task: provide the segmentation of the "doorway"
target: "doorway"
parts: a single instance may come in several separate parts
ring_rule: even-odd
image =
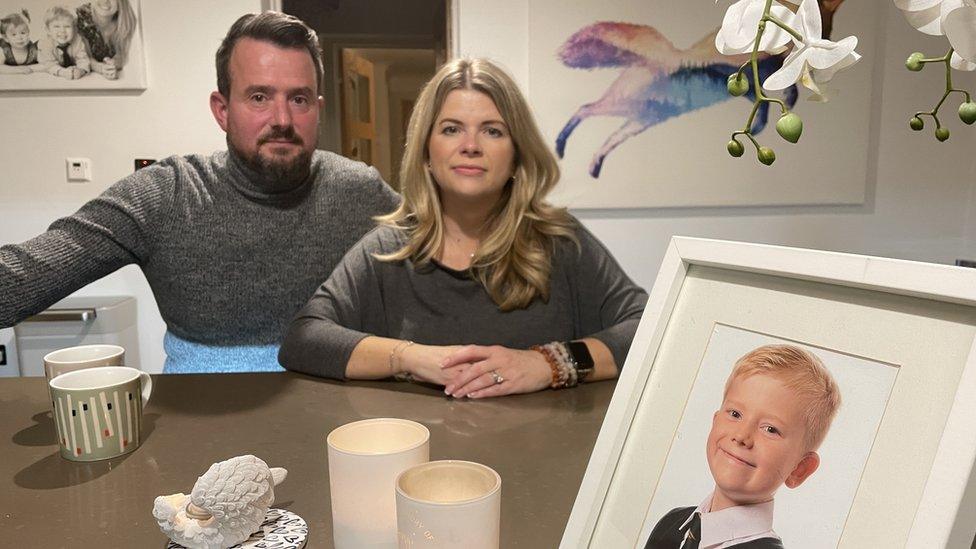
[[[341,139],[343,155],[375,166],[389,183],[397,188],[400,162],[405,145],[406,130],[413,106],[422,87],[433,75],[436,64],[434,50],[424,49],[342,48],[340,57],[342,70],[340,102],[342,113]]]
[[[283,0],[281,10],[300,18],[317,31],[323,51],[324,71],[322,89],[325,105],[319,130],[319,147],[373,165],[391,186],[399,189],[398,174],[404,145],[407,122],[414,103],[423,85],[448,58],[448,12],[450,0],[305,0]]]

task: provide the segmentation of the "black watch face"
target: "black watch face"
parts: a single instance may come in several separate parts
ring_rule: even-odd
[[[594,362],[588,348],[585,343],[578,341],[570,341],[567,346],[573,359],[577,364],[579,369],[589,369],[594,366]]]

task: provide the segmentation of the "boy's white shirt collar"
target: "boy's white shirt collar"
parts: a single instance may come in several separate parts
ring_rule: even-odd
[[[773,499],[764,503],[731,507],[715,512],[709,512],[713,493],[710,493],[698,506],[694,512],[701,514],[701,537],[699,549],[720,549],[760,538],[769,537],[780,539],[772,529],[774,503]],[[684,529],[694,516],[693,512],[680,528]]]

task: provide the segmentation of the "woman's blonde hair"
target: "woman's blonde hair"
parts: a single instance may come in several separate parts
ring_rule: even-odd
[[[116,27],[107,42],[115,54],[113,58],[115,66],[122,69],[127,62],[131,40],[136,30],[138,23],[134,10],[129,0],[118,0],[117,5],[117,11],[113,19],[116,23]],[[93,15],[95,10],[88,4]],[[100,33],[103,29],[98,29]],[[103,60],[99,59],[97,61],[101,62]]]
[[[473,90],[490,96],[508,128],[515,150],[515,171],[487,222],[488,234],[481,242],[472,260],[471,271],[502,311],[526,308],[537,296],[545,301],[549,296],[549,281],[556,238],[564,237],[576,242],[575,223],[564,208],[555,208],[543,200],[559,179],[558,163],[545,143],[525,100],[512,78],[489,60],[461,58],[445,64],[422,90],[410,118],[400,176],[403,200],[397,210],[388,215],[377,218],[381,223],[405,230],[409,241],[397,252],[376,257],[387,262],[410,259],[418,263],[429,262],[441,249],[444,242],[444,228],[441,206],[436,183],[427,168],[429,140],[434,123],[448,94],[455,90]]]
[[[110,40],[112,46],[115,52],[115,65],[120,68],[126,64],[128,56],[131,40],[138,24],[136,16],[129,0],[118,0],[118,11],[116,16],[117,26]]]

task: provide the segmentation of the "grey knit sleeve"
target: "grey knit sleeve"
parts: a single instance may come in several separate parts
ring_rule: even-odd
[[[337,267],[294,318],[287,330],[278,355],[279,363],[286,369],[316,376],[345,380],[346,367],[354,349],[362,339],[377,331],[377,324],[383,316],[383,304],[376,259],[371,254],[381,251],[376,237],[380,228],[369,233],[349,250]]]
[[[172,203],[172,173],[163,168],[152,170],[159,178],[139,173],[127,177],[84,205],[73,215],[55,221],[46,232],[24,243],[0,246],[0,327],[9,327],[27,317],[43,310],[55,302],[90,283],[128,264],[143,262],[151,250],[151,238],[156,230],[155,223],[165,216]]]
[[[384,181],[379,173],[374,167],[370,167],[373,176],[370,180],[369,186],[370,190],[370,194],[379,206],[379,212],[375,215],[382,215],[387,214],[395,210],[399,205],[402,197],[395,191]]]
[[[580,243],[579,251],[573,250],[576,278],[577,310],[580,317],[581,337],[590,337],[600,340],[611,350],[618,368],[622,368],[644,309],[648,297],[647,293],[630,279],[603,244],[581,225],[577,233]]]

